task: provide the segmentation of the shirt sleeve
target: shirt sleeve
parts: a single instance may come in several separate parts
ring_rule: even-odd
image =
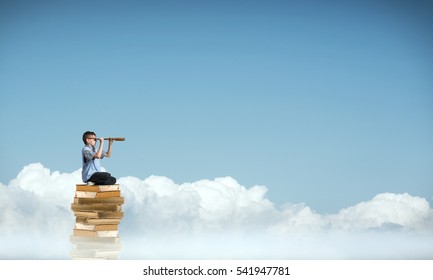
[[[85,162],[88,162],[92,160],[94,155],[92,152],[92,151],[86,149],[86,150],[83,151],[83,155]]]

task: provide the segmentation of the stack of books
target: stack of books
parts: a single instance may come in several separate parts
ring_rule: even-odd
[[[119,223],[123,217],[122,206],[124,199],[121,195],[120,189],[120,185],[89,185],[77,184],[74,201],[70,206],[76,218],[73,234],[71,238],[74,248],[71,254],[73,258],[114,258],[116,252],[120,252],[120,241],[118,231]]]

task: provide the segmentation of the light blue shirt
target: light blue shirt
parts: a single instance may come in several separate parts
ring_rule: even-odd
[[[95,153],[96,155],[95,147],[89,146],[91,145],[86,145],[82,150],[82,178],[83,182],[87,183],[91,176],[96,172],[101,172],[101,166],[100,161],[106,154],[106,152],[103,152],[101,157],[100,159],[96,158],[94,158]]]

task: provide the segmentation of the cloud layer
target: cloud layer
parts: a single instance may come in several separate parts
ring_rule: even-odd
[[[423,236],[431,239],[433,235],[433,211],[426,199],[408,194],[382,193],[377,195],[370,200],[362,202],[330,215],[321,215],[303,203],[287,203],[283,205],[276,205],[266,197],[267,188],[263,186],[244,187],[231,177],[225,177],[188,183],[178,184],[164,176],[151,176],[143,180],[135,177],[123,177],[118,180],[125,200],[123,207],[125,215],[120,228],[121,235],[135,238],[172,237],[199,240],[204,236],[227,236],[226,243],[233,237],[242,239],[242,243],[252,238],[251,243],[258,243],[257,238],[271,242],[276,246],[282,246],[277,241],[298,238],[323,238],[344,240],[342,234],[346,238],[355,234],[366,236],[379,233],[383,236],[391,233],[395,236]],[[74,194],[75,184],[80,183],[80,170],[69,173],[52,172],[39,163],[33,163],[24,167],[17,177],[6,185],[0,184],[0,236],[23,236],[70,235],[74,222],[74,218],[70,207]]]

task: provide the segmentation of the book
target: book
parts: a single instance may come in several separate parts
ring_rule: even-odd
[[[98,218],[123,218],[124,216],[124,212],[118,211],[120,212],[98,212]]]
[[[116,219],[120,219],[124,217],[124,212],[118,211],[120,212],[111,212],[93,211],[74,211],[74,214],[77,219],[80,218],[80,219],[95,218],[100,218],[109,219],[113,218]]]
[[[86,230],[78,229],[74,229],[72,233],[76,236],[80,236],[99,237],[118,237],[118,230],[97,231]]]
[[[86,220],[86,224],[93,225],[110,224],[119,224],[121,220],[122,219],[97,219],[91,218]]]
[[[86,225],[91,224],[119,224],[121,220],[123,217],[123,212],[117,212],[116,214],[112,213],[108,214],[95,212],[90,212],[85,216],[83,215],[79,213],[80,214],[74,214],[76,215],[75,222],[77,223],[81,223]]]
[[[110,244],[119,244],[120,246],[120,237],[99,237],[81,236],[77,236],[71,235],[70,238],[71,243],[75,244],[73,245],[80,244],[91,244],[96,243],[101,244],[99,243]]]
[[[120,191],[108,191],[102,192],[84,191],[76,191],[75,193],[75,197],[78,198],[103,198],[120,197]]]
[[[123,204],[124,202],[124,198],[122,197],[116,197],[96,198],[92,198],[78,197],[74,197],[74,203],[79,204],[97,204],[101,203],[105,204],[106,203]]]
[[[72,203],[71,205],[71,209],[74,211],[113,211],[117,212],[121,210],[121,206],[117,204],[84,204],[84,205]]]
[[[116,184],[117,185],[84,185],[78,184],[80,185],[76,185],[76,191],[96,192],[117,191],[120,190],[120,185]]]
[[[117,243],[111,242],[113,243],[107,242],[73,242],[72,244],[74,245],[75,249],[82,250],[120,250],[122,247],[121,242]],[[118,237],[87,237],[89,238],[105,239],[108,238],[120,238]],[[87,236],[74,236],[77,237],[85,237]]]
[[[98,218],[98,212],[94,211],[74,211],[74,214],[78,220],[78,218],[84,219],[91,218]]]
[[[87,230],[94,231],[105,231],[118,230],[118,224],[109,224],[91,225],[83,223],[77,222],[75,225],[75,229]]]

